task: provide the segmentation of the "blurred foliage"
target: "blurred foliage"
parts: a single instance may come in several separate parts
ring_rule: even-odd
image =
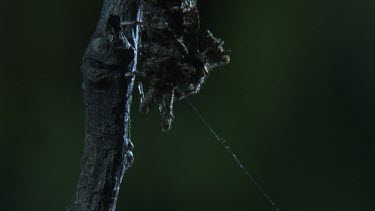
[[[203,25],[208,27],[215,35],[224,39],[226,48],[231,50],[231,64],[213,72],[201,93],[191,98],[207,119],[232,146],[240,158],[284,211],[342,210],[374,210],[374,164],[374,124],[375,120],[374,73],[375,2],[368,0],[295,1],[216,1],[200,0],[199,4]],[[19,1],[1,0],[0,5],[1,10],[0,57],[0,160],[1,168],[0,209],[16,211],[33,210],[37,211],[64,210],[71,200],[79,173],[79,161],[83,146],[83,109],[80,64],[83,53],[96,24],[102,1],[45,0]],[[272,210],[262,196],[200,122],[185,102],[181,101],[175,105],[176,122],[171,132],[161,133],[158,113],[155,108],[149,115],[142,115],[137,111],[138,99],[136,94],[132,115],[132,139],[135,145],[135,163],[125,176],[120,194],[118,210],[216,210],[258,210]]]

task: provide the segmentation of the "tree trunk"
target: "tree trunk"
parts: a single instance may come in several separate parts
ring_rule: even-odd
[[[114,46],[110,36],[106,31],[108,17],[112,14],[120,16],[122,20],[136,20],[138,10],[140,6],[140,0],[105,0],[95,33],[93,35],[85,53],[82,64],[85,118],[85,130],[84,149],[81,162],[81,171],[73,201],[69,210],[81,211],[96,210],[115,210],[119,190],[123,175],[133,162],[132,148],[133,148],[130,138],[130,109],[132,98],[131,94],[133,89],[134,79],[125,77],[125,73],[135,70],[137,56],[137,52],[130,49],[124,49],[120,50]],[[131,28],[135,27],[130,27],[124,32],[128,37],[132,37]]]

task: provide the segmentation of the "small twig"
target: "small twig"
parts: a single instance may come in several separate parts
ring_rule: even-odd
[[[100,18],[95,32],[88,46],[84,56],[82,65],[85,115],[85,134],[84,149],[81,162],[81,171],[73,201],[69,209],[77,211],[98,210],[115,210],[117,199],[122,178],[125,172],[131,165],[133,161],[133,157],[132,152],[133,146],[130,140],[130,109],[132,98],[131,96],[134,84],[134,78],[130,78],[124,77],[126,72],[133,72],[137,63],[137,59],[132,49],[126,49],[120,50],[115,48],[106,31],[106,23],[110,14],[114,14],[119,16],[126,20],[136,20],[138,10],[140,6],[140,0],[105,0],[103,6]],[[138,33],[131,33],[131,26],[129,30],[125,30],[126,35],[136,41],[134,45],[138,45],[138,41],[135,37]]]

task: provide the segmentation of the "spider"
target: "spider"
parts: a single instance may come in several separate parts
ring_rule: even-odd
[[[122,22],[119,27],[112,27],[112,31],[120,31],[121,27],[137,24],[142,25],[141,34],[140,59],[139,61],[138,72],[130,74],[142,76],[142,80],[148,84],[148,90],[144,95],[142,83],[138,86],[141,96],[140,111],[143,113],[148,113],[151,107],[158,103],[161,114],[161,127],[164,132],[170,130],[174,118],[173,111],[173,104],[176,99],[180,100],[190,95],[197,94],[205,80],[213,68],[229,63],[228,51],[224,50],[223,46],[224,42],[217,38],[208,30],[201,30],[200,25],[199,14],[197,8],[196,0],[173,0],[169,1],[161,0],[145,0],[143,6],[143,18],[142,22]]]

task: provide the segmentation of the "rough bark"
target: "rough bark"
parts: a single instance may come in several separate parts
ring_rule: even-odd
[[[85,118],[85,130],[84,149],[81,161],[81,171],[73,201],[69,209],[77,211],[98,210],[115,210],[119,189],[124,173],[131,165],[133,161],[132,150],[133,146],[130,140],[130,107],[132,99],[131,95],[134,83],[133,79],[124,77],[125,72],[131,71],[132,67],[136,62],[133,62],[134,55],[132,50],[120,50],[113,45],[106,30],[106,23],[110,14],[118,15],[124,20],[135,20],[139,5],[140,0],[105,0],[95,33],[93,35],[85,53],[82,64]],[[127,37],[131,37],[131,26],[126,32]]]

